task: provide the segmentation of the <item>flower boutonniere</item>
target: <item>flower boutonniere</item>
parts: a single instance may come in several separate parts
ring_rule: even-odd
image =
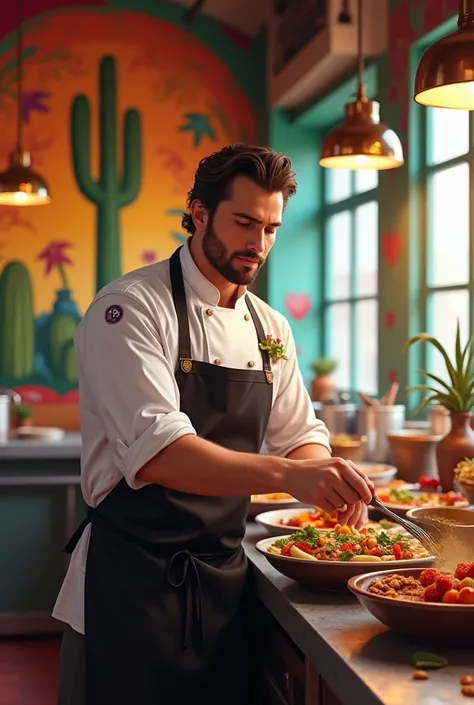
[[[267,350],[272,361],[275,363],[280,359],[287,360],[290,359],[287,357],[285,348],[282,342],[279,338],[274,339],[272,335],[267,335],[265,339],[259,343],[259,347],[263,350]]]

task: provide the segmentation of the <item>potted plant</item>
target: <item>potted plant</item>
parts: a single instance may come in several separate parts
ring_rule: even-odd
[[[436,452],[439,476],[443,491],[453,490],[454,470],[458,463],[464,459],[474,457],[474,432],[471,427],[474,404],[474,378],[473,374],[474,352],[474,336],[470,337],[463,349],[460,340],[460,330],[458,321],[456,334],[454,359],[450,359],[445,349],[437,339],[426,333],[421,333],[408,340],[404,347],[405,351],[417,343],[426,343],[432,346],[442,355],[450,381],[446,381],[425,370],[417,370],[429,383],[412,386],[409,391],[417,390],[427,394],[414,412],[418,413],[435,401],[446,408],[451,418],[451,431],[438,442]]]
[[[21,427],[30,426],[32,422],[32,410],[28,407],[22,404],[17,405],[14,410],[15,418],[15,424],[17,428]]]
[[[336,383],[332,375],[337,368],[337,360],[327,357],[322,357],[312,362],[311,367],[315,375],[311,382],[311,395],[313,401],[325,402],[335,397],[336,390]]]
[[[474,458],[466,458],[458,463],[454,470],[454,475],[461,488],[462,492],[470,504],[474,506]]]

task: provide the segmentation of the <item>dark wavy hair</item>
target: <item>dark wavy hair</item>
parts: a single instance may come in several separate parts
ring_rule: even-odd
[[[244,176],[250,179],[270,193],[282,192],[285,208],[289,197],[296,193],[297,185],[289,158],[283,154],[273,151],[266,147],[240,144],[234,144],[225,147],[200,161],[195,176],[194,184],[188,195],[186,205],[188,211],[193,200],[199,200],[209,212],[212,218],[220,202],[229,198],[229,189],[233,180],[239,176]],[[195,226],[191,216],[188,212],[183,215],[182,222],[182,228],[192,236],[195,232]]]

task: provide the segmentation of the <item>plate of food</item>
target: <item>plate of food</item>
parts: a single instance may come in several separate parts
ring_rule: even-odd
[[[248,518],[254,519],[258,513],[259,514],[273,508],[278,508],[282,509],[287,508],[293,508],[296,506],[305,506],[289,494],[280,492],[281,493],[272,493],[251,495],[250,510],[249,508]]]
[[[447,493],[418,491],[401,486],[397,487],[378,488],[377,493],[377,498],[396,514],[403,517],[409,509],[419,507],[467,507],[469,504],[464,496],[457,492],[452,491]],[[380,512],[372,506],[368,509],[372,515]]]
[[[372,462],[360,462],[356,464],[376,486],[387,486],[396,476],[398,471],[397,468],[391,465]],[[405,484],[404,481],[394,481],[398,484]]]
[[[303,507],[296,508],[273,510],[259,514],[255,517],[255,521],[264,527],[271,536],[283,535],[287,535],[289,530],[293,531],[310,526],[319,531],[330,531],[335,529],[338,524],[337,513],[329,514],[318,508],[314,507],[303,508]],[[402,533],[404,530],[400,526],[383,518],[380,522],[368,522],[367,528],[373,528],[377,530],[391,530],[396,526]]]
[[[257,550],[264,555],[276,570],[297,582],[323,589],[345,589],[350,578],[363,572],[379,571],[381,566],[388,564],[402,568],[410,566],[424,568],[433,565],[435,560],[417,540],[410,536],[400,533],[391,533],[368,528],[357,531],[346,526],[339,527],[333,531],[319,531],[309,526],[288,535],[261,540],[256,545]]]
[[[355,576],[349,580],[348,587],[357,597],[360,603],[379,621],[395,631],[422,639],[453,645],[472,644],[474,629],[474,563],[459,563],[453,573],[447,573],[431,568],[422,570],[413,566],[401,569],[390,566],[390,570]]]

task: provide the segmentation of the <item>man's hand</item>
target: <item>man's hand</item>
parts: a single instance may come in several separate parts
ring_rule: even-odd
[[[372,499],[374,492],[374,485],[360,469],[353,463],[340,458],[326,458],[293,461],[293,466],[286,476],[286,491],[296,498],[305,503],[314,505],[329,513],[338,512],[339,521],[357,527],[366,521],[367,511],[366,507]]]

